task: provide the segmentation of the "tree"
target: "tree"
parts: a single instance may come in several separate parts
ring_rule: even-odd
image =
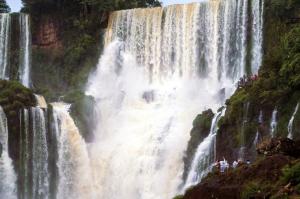
[[[7,5],[6,0],[0,0],[0,13],[9,13],[11,10],[9,6]]]

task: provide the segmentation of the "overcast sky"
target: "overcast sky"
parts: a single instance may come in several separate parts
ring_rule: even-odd
[[[7,2],[12,10],[12,12],[16,12],[20,11],[21,5],[22,7],[21,0],[7,0]],[[163,3],[163,5],[177,4],[181,4],[185,3],[201,1],[202,0],[161,0]]]

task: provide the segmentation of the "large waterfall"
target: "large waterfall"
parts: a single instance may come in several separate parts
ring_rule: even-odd
[[[256,73],[261,63],[262,28],[263,2],[259,0],[253,0],[251,5],[248,0],[214,0],[201,3],[171,6],[164,8],[136,9],[113,12],[110,16],[105,38],[105,50],[99,61],[96,72],[90,77],[86,93],[93,96],[96,100],[96,111],[97,125],[95,129],[95,142],[90,146],[91,159],[95,182],[97,198],[116,199],[120,198],[129,199],[135,199],[170,198],[176,194],[182,181],[183,163],[182,159],[187,145],[192,121],[198,113],[209,107],[215,110],[224,103],[225,98],[231,95],[235,87],[234,83],[243,75],[251,72]],[[248,56],[253,59],[247,61]]]
[[[16,176],[12,163],[12,161],[9,156],[8,151],[8,137],[7,120],[6,116],[1,106],[0,109],[0,142],[1,146],[0,155],[0,197],[4,199],[16,199],[17,197],[16,182]]]
[[[0,14],[0,79],[8,79],[9,77],[8,70],[9,48],[10,22],[10,15],[8,14]]]

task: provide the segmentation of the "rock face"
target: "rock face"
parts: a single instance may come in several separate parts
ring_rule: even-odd
[[[46,15],[47,16],[42,16],[42,17],[39,22],[37,27],[36,28],[36,32],[33,36],[33,44],[43,48],[53,48],[57,49],[62,47],[62,44],[60,39],[59,38],[60,27],[59,20],[56,19]]]
[[[259,144],[259,145],[257,148],[257,150],[258,154],[271,155],[278,154],[282,154],[298,158],[300,157],[300,148],[299,141],[296,142],[290,139],[286,138],[280,138],[276,139],[272,138],[273,139],[266,140]]]

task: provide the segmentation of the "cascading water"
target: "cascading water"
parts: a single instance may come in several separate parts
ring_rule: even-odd
[[[94,195],[92,175],[90,165],[90,161],[88,156],[87,147],[76,126],[68,111],[69,111],[70,105],[65,104],[61,103],[53,103],[53,115],[55,127],[55,133],[58,144],[57,149],[58,155],[58,159],[57,164],[59,177],[58,190],[56,195],[56,199],[93,199]]]
[[[41,108],[37,107],[31,108],[32,120],[32,138],[33,136],[32,146],[32,199],[37,199],[41,198],[44,199],[48,199],[49,195],[49,182],[48,159],[48,155],[49,157],[48,150],[46,132],[46,122],[44,112]]]
[[[288,128],[288,138],[293,139],[293,124],[296,113],[297,114],[299,107],[299,103],[297,103],[297,104],[294,111],[292,116],[290,120],[289,119]]]
[[[9,79],[8,62],[9,48],[10,22],[11,19],[9,14],[0,14],[0,79]]]
[[[225,108],[223,111],[216,114],[215,115],[212,121],[210,132],[209,134],[198,147],[190,170],[186,181],[184,187],[183,185],[183,190],[184,190],[191,186],[196,184],[197,183],[210,171],[212,166],[215,161],[215,156],[216,150],[215,148],[216,136],[218,129],[218,123],[221,117],[225,112]]]
[[[272,116],[270,126],[270,131],[271,137],[274,137],[275,135],[276,130],[277,126],[277,108],[275,108],[272,113]]]
[[[30,87],[31,82],[30,81],[30,76],[31,56],[31,38],[29,16],[28,14],[20,13],[19,19],[20,29],[20,58],[19,75],[19,79],[22,84],[27,87]]]
[[[12,163],[12,161],[9,156],[8,151],[8,137],[7,118],[1,106],[0,108],[0,142],[2,150],[2,153],[0,157],[0,198],[11,199],[15,199],[17,198],[16,189],[16,176]]]
[[[178,186],[182,183],[181,178],[183,167],[182,159],[189,137],[188,133],[192,126],[191,122],[197,114],[208,107],[215,109],[224,103],[225,98],[231,95],[234,89],[234,83],[246,70],[246,59],[248,52],[247,31],[249,11],[247,0],[228,0],[224,1],[210,1],[202,3],[172,6],[165,8],[139,9],[119,11],[111,13],[105,39],[105,49],[97,67],[97,71],[90,77],[86,94],[91,95],[96,99],[96,115],[98,123],[95,130],[96,140],[91,146],[91,159],[95,178],[96,194],[97,198],[116,199],[134,199],[171,198],[177,191]],[[225,90],[225,97],[219,94]]]

